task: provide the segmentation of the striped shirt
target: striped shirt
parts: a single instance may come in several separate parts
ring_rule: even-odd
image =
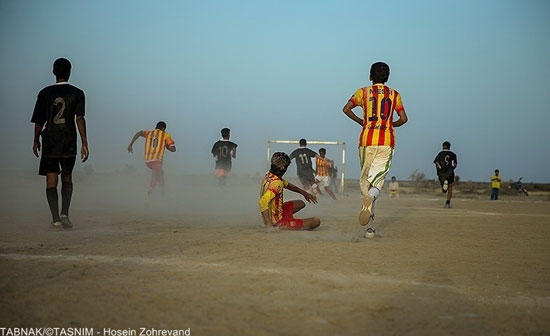
[[[277,223],[281,221],[283,217],[283,189],[288,186],[288,182],[282,179],[270,172],[268,172],[262,181],[259,203],[261,213],[269,209],[272,217],[272,222],[273,224]]]
[[[374,84],[374,85],[358,89],[349,101],[353,103],[353,107],[361,106],[363,110],[363,128],[359,140],[359,146],[389,146],[394,147],[395,143],[393,125],[393,111],[404,111],[400,94],[395,90],[383,84]]]
[[[145,137],[145,161],[148,162],[158,161],[162,161],[165,150],[165,148],[171,146],[175,144],[169,133],[158,129],[150,131],[141,131],[141,136]]]
[[[331,165],[329,161],[324,159],[316,158],[316,174],[320,176],[329,176],[329,170]]]

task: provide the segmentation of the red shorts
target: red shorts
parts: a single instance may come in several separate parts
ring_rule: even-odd
[[[146,163],[147,167],[151,169],[151,170],[155,172],[159,172],[162,171],[162,165],[163,165],[162,161],[149,161],[147,162]]]
[[[303,220],[293,218],[293,204],[292,200],[287,202],[283,203],[283,217],[275,226],[282,230],[302,230],[304,225]]]

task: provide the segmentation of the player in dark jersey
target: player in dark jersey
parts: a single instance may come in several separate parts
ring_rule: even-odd
[[[436,157],[433,162],[434,162],[439,180],[442,188],[442,192],[447,194],[446,201],[444,207],[449,208],[451,202],[454,179],[454,170],[457,166],[457,158],[456,154],[450,151],[451,144],[446,140],[442,145],[442,151],[438,153]]]
[[[53,65],[53,73],[56,78],[56,83],[44,88],[39,92],[32,117],[31,122],[35,124],[33,152],[38,158],[40,150],[41,156],[39,170],[40,175],[46,176],[46,194],[52,217],[52,225],[56,228],[69,228],[73,226],[69,218],[69,209],[73,190],[72,173],[77,153],[77,128],[81,139],[81,156],[82,162],[86,161],[89,155],[86,131],[85,116],[85,96],[83,91],[68,83],[71,72],[71,64],[66,58],[58,58]],[[59,212],[57,187],[59,174],[61,174],[62,185],[61,190],[62,203],[61,212]],[[42,145],[39,138],[42,137]]]
[[[317,153],[307,147],[307,143],[306,139],[300,139],[299,142],[300,147],[292,152],[289,156],[291,160],[295,159],[297,167],[297,174],[299,179],[305,190],[309,192],[313,190],[320,194],[322,193],[315,182],[315,171],[312,166],[312,162],[311,158],[316,157],[314,158],[320,157]]]
[[[228,176],[232,166],[232,158],[236,158],[236,151],[238,145],[230,141],[229,142],[230,134],[230,128],[223,128],[221,131],[222,139],[216,142],[213,146],[211,151],[212,155],[216,158],[215,171],[217,177],[220,185],[225,185],[227,177]]]

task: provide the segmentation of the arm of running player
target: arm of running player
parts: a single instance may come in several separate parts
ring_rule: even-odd
[[[133,153],[133,145],[136,140],[141,136],[143,136],[143,132],[141,131],[137,131],[139,132],[136,132],[127,148],[127,149],[129,153]]]
[[[300,188],[296,186],[289,182],[285,189],[301,194],[309,203],[317,203],[317,198],[315,195],[311,194]]]
[[[172,145],[166,145],[166,149],[170,151],[170,152],[174,152],[176,151],[176,147],[173,143]]]
[[[232,153],[232,158],[236,158],[237,147],[234,147],[231,153]]]
[[[39,155],[38,153],[41,149],[40,138],[40,134],[43,128],[43,125],[38,125],[40,124],[35,123],[34,133],[33,152],[36,157],[40,156]]]
[[[396,110],[397,113],[399,117],[400,118],[392,123],[393,127],[397,127],[401,126],[407,122],[408,120],[408,118],[404,109],[400,109],[402,110]]]
[[[86,124],[84,116],[76,116],[76,121],[78,129],[81,139],[81,156],[82,162],[84,162],[88,159],[89,155],[88,143],[87,138]]]
[[[352,110],[352,109],[354,106],[353,102],[349,101],[348,101],[346,105],[343,108],[343,112],[351,119],[356,122],[360,125],[363,126],[364,121],[355,114]]]

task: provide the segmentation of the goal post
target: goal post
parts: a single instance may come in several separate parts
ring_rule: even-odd
[[[346,146],[345,142],[337,141],[328,141],[308,140],[307,143],[309,145],[334,145],[341,146],[342,153],[341,160],[341,171],[339,171],[340,177],[340,194],[344,195],[345,168],[346,158]],[[288,144],[299,145],[299,140],[268,140],[267,145],[267,164],[270,168],[271,156],[271,144]]]

